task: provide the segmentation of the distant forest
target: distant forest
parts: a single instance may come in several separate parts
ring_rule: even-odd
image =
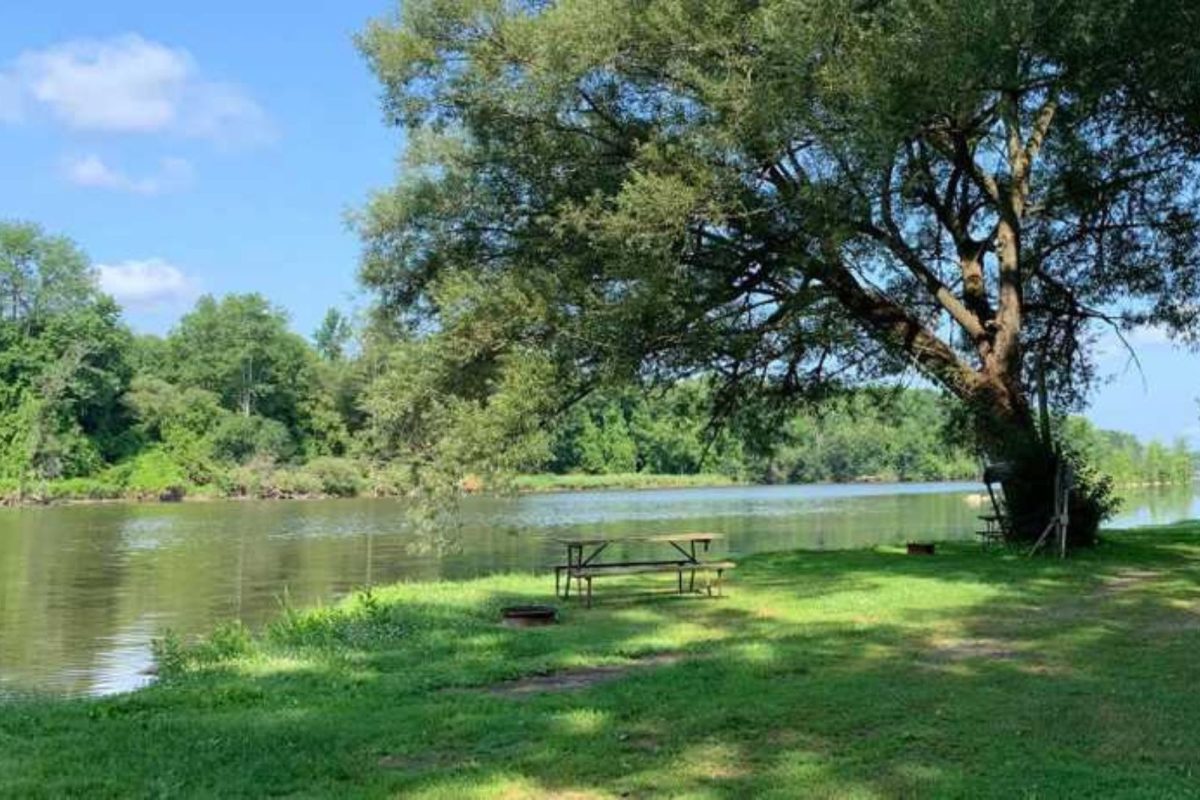
[[[741,413],[714,430],[710,425],[712,401],[703,381],[687,381],[660,393],[625,392],[594,397],[574,407],[556,432],[550,469],[556,473],[618,474],[640,472],[659,474],[716,473],[754,483],[797,483],[867,481],[930,481],[979,478],[981,461],[962,436],[953,403],[932,390],[883,388],[853,390],[780,417]],[[1080,416],[1066,419],[1063,439],[1120,485],[1190,482],[1194,473],[1193,455],[1182,439],[1167,447],[1158,441],[1144,445],[1132,434],[1101,430]]]
[[[331,310],[310,340],[290,331],[286,313],[258,294],[202,297],[165,337],[133,334],[122,320],[119,306],[99,291],[88,261],[73,243],[28,224],[0,224],[0,502],[122,498],[347,496],[401,494],[413,486],[413,452],[435,465],[444,455],[429,431],[486,416],[438,395],[425,352],[393,331]],[[674,475],[717,474],[748,482],[808,482],[870,480],[936,480],[978,477],[980,462],[956,430],[955,406],[929,390],[882,388],[852,390],[796,411],[746,407],[714,427],[709,383],[700,377],[654,391],[607,391],[575,404],[512,470],[601,475],[632,473]],[[1069,419],[1064,438],[1120,483],[1178,483],[1192,479],[1193,461],[1184,443],[1143,445],[1127,434],[1097,430],[1082,419]]]

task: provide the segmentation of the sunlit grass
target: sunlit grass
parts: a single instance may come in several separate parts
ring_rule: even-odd
[[[227,627],[199,646],[176,641],[164,647],[164,681],[140,693],[98,700],[11,702],[0,708],[0,794],[10,796],[221,796],[602,797],[1189,796],[1200,779],[1200,694],[1194,688],[1200,650],[1200,524],[1113,535],[1102,547],[1064,562],[982,552],[968,545],[941,545],[935,558],[910,558],[895,548],[835,553],[782,553],[752,557],[740,565],[723,599],[674,596],[670,576],[597,582],[597,608],[564,604],[560,626],[519,631],[495,624],[502,604],[550,601],[551,576],[507,575],[461,583],[402,584],[362,593],[335,607],[289,612],[255,636]],[[629,670],[603,683],[567,691],[507,695],[495,690],[508,681],[583,667],[626,665],[662,652],[679,659]]]

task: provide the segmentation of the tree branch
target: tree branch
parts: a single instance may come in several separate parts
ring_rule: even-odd
[[[907,358],[925,374],[960,398],[967,399],[973,397],[979,385],[979,377],[958,355],[951,347],[933,334],[907,310],[881,294],[863,287],[843,262],[835,246],[827,241],[824,248],[825,261],[820,270],[819,279],[860,324],[872,331],[896,354]]]
[[[884,230],[868,223],[862,227],[863,232],[881,242],[895,255],[922,284],[933,298],[953,317],[974,342],[978,343],[986,339],[988,335],[981,320],[962,302],[907,244],[895,220],[891,198],[894,164],[890,160],[884,171],[880,205]]]

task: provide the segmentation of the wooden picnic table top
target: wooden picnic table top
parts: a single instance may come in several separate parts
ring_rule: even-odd
[[[627,535],[603,537],[577,538],[554,538],[557,543],[569,546],[580,545],[590,546],[604,544],[623,542],[680,542],[709,541],[724,538],[722,534],[698,532],[693,533],[639,535]]]

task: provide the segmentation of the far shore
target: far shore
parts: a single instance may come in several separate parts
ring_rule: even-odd
[[[853,480],[788,484],[743,481],[724,475],[709,473],[681,475],[634,473],[604,475],[543,473],[516,476],[503,489],[493,490],[472,479],[464,482],[463,490],[465,495],[519,495],[674,489],[797,485],[812,486],[893,484],[912,485],[939,483],[976,482],[977,478],[973,476],[927,480],[898,480],[877,476],[863,476]],[[167,505],[177,503],[251,502],[258,501],[312,501],[346,499],[372,499],[401,498],[402,494],[372,492],[368,490],[352,495],[340,495],[317,493],[256,495],[228,495],[217,493],[206,487],[164,497],[121,495],[98,497],[76,496],[52,496],[50,492],[30,493],[23,497],[0,495],[0,509],[32,508],[124,504]],[[1121,489],[1182,488],[1191,484],[1152,482],[1136,482],[1117,485]]]
[[[602,475],[542,473],[516,476],[502,488],[492,489],[473,478],[466,479],[462,486],[465,495],[539,494],[612,491],[783,485],[745,482],[725,475],[710,473],[680,475],[636,473]],[[90,505],[121,503],[153,504],[264,501],[303,501],[345,499],[379,499],[404,496],[392,493],[378,493],[367,490],[350,496],[318,493],[254,495],[224,495],[210,490],[193,488],[165,499],[148,496],[123,496],[89,497],[71,496],[49,497],[46,490],[39,494],[32,492],[22,498],[0,496],[0,508]],[[814,485],[862,485],[886,483],[920,484],[937,481],[912,481],[886,480],[871,476],[854,480],[809,484]],[[972,480],[967,477],[947,480]]]

